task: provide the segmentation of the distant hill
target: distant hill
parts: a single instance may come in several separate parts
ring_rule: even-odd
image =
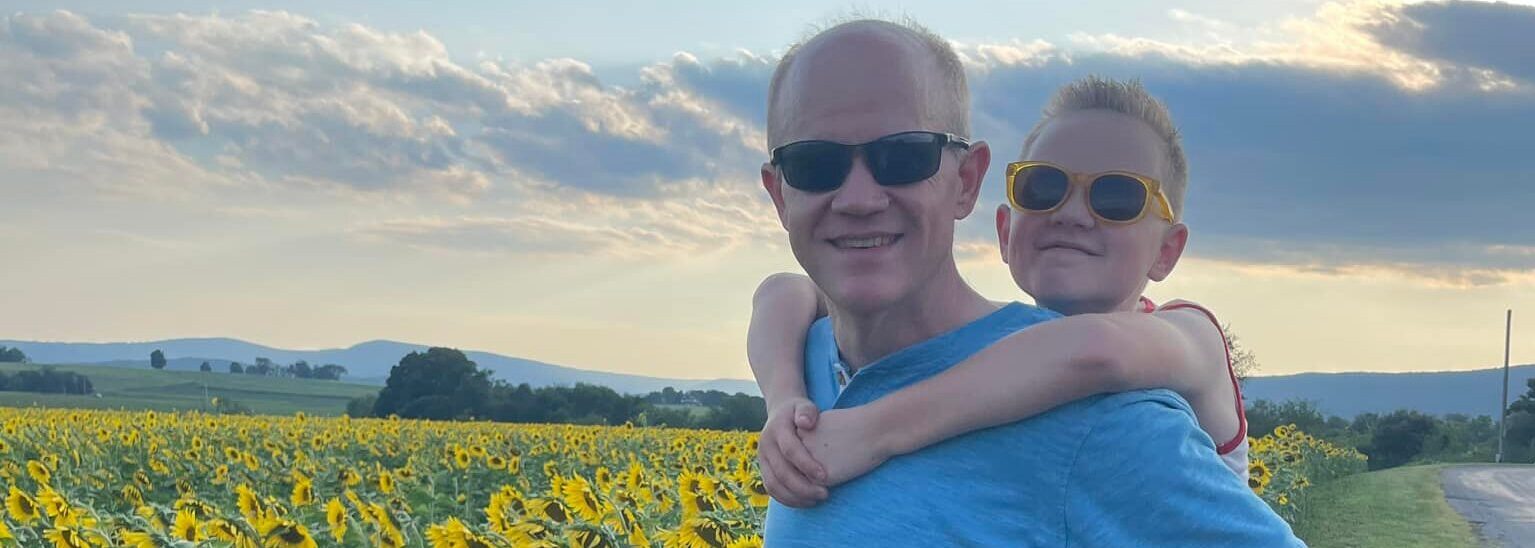
[[[1264,399],[1279,401],[1296,398],[1314,401],[1323,413],[1348,418],[1367,412],[1385,413],[1399,409],[1412,409],[1435,415],[1458,413],[1472,416],[1487,415],[1497,419],[1501,395],[1503,371],[1501,367],[1494,369],[1448,372],[1400,373],[1308,373],[1284,376],[1258,377],[1247,380],[1244,395],[1248,402]],[[1535,365],[1522,365],[1509,368],[1509,402],[1527,391],[1526,380],[1535,377]]]
[[[264,357],[282,365],[304,360],[312,365],[337,364],[349,369],[344,381],[382,385],[394,365],[409,352],[426,350],[429,345],[380,340],[365,342],[344,349],[300,350],[280,349],[229,338],[190,338],[132,343],[79,343],[0,340],[0,346],[19,347],[34,363],[93,364],[148,368],[148,357],[154,349],[162,349],[168,360],[167,369],[195,371],[203,361],[210,361],[216,372],[225,373],[231,360],[251,365],[257,357]],[[644,394],[670,386],[678,390],[719,390],[729,393],[743,392],[754,395],[759,393],[754,382],[740,379],[671,379],[584,370],[480,351],[464,351],[467,357],[491,372],[494,378],[536,386],[571,385],[579,382],[607,386],[624,393]]]
[[[1250,378],[1244,390],[1248,402],[1264,399],[1276,401],[1297,398],[1315,401],[1324,413],[1350,418],[1362,412],[1383,413],[1405,408],[1436,414],[1497,415],[1502,375],[1501,368],[1469,371],[1413,373],[1314,373]],[[274,348],[230,338],[197,338],[135,343],[68,343],[0,340],[0,346],[19,347],[36,363],[93,364],[148,368],[148,355],[159,348],[168,356],[168,369],[194,371],[204,360],[212,362],[216,372],[225,373],[230,359],[249,365],[259,356],[284,365],[303,359],[313,365],[333,363],[349,368],[344,381],[382,385],[391,367],[410,351],[425,350],[428,345],[381,340],[365,342],[347,348],[305,351]],[[729,393],[742,392],[755,395],[760,393],[753,381],[737,379],[670,379],[584,370],[486,352],[466,351],[466,355],[481,367],[492,371],[495,378],[537,386],[570,385],[580,382],[607,386],[624,393],[643,394],[670,386],[679,390],[719,390]],[[1535,376],[1535,365],[1522,365],[1510,369],[1510,402],[1525,392],[1525,381]]]

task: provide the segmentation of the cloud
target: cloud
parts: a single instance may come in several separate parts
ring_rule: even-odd
[[[1391,17],[1369,28],[1370,34],[1384,44],[1419,57],[1441,63],[1487,69],[1522,80],[1528,84],[1535,83],[1535,31],[1535,6],[1519,5],[1500,2],[1456,2],[1433,2],[1395,6],[1387,10]]]
[[[241,212],[285,211],[280,201],[399,197],[383,220],[349,224],[358,238],[459,252],[673,256],[744,245],[778,245],[783,235],[754,175],[762,159],[766,88],[776,57],[744,51],[714,60],[681,53],[612,79],[578,59],[460,62],[431,34],[390,32],[355,24],[328,25],[293,13],[257,11],[233,15],[148,15],[93,19],[63,12],[14,14],[0,21],[0,71],[12,77],[0,95],[0,197],[25,199],[28,192],[210,197],[215,200],[265,191],[269,203],[240,203]],[[1185,11],[1168,12],[1169,22],[1197,29],[1198,42],[1166,42],[1131,36],[1077,34],[1060,45],[1039,40],[958,44],[972,81],[976,133],[992,143],[999,163],[1012,157],[1052,89],[1086,73],[1141,79],[1169,104],[1184,133],[1191,166],[1189,218],[1195,237],[1190,253],[1219,259],[1323,268],[1393,265],[1424,271],[1513,272],[1535,268],[1524,246],[1535,239],[1528,127],[1535,127],[1535,88],[1528,63],[1535,8],[1468,2],[1399,5],[1354,2],[1322,4],[1313,15],[1248,27]],[[960,232],[974,254],[990,253],[990,214],[984,207]],[[1000,202],[1000,169],[992,169],[984,190],[987,204]],[[1478,273],[1467,284],[1501,279]]]
[[[504,215],[414,218],[365,223],[352,228],[350,232],[365,241],[439,251],[485,255],[574,256],[604,256],[625,259],[668,259],[727,251],[745,246],[779,248],[784,238],[770,204],[764,198],[743,189],[701,181],[664,186],[659,196],[648,198],[619,197],[568,190],[553,190],[525,197],[514,210]]]

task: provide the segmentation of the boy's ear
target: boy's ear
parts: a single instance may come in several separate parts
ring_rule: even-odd
[[[761,167],[760,173],[762,184],[765,189],[769,194],[773,202],[781,224],[786,230],[788,229],[781,183],[777,171],[770,163],[764,162]]]
[[[1010,239],[1010,225],[1011,209],[1008,204],[999,204],[996,211],[996,228],[1000,253],[1005,265],[1008,260],[1008,247]]]
[[[1188,237],[1188,229],[1184,223],[1175,223],[1164,234],[1157,258],[1147,276],[1153,281],[1160,282],[1171,274],[1179,260],[1186,246]]]

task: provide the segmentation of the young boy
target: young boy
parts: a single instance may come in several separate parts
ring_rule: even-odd
[[[826,312],[813,282],[802,275],[780,274],[767,278],[757,291],[748,339],[748,357],[770,410],[759,444],[760,465],[772,468],[767,491],[784,504],[810,507],[826,497],[826,488],[864,474],[888,459],[978,429],[1017,421],[1093,394],[1150,388],[1174,389],[1190,403],[1201,427],[1213,440],[1221,457],[1239,477],[1247,477],[1245,416],[1224,336],[1212,313],[1197,305],[1179,300],[1158,307],[1141,296],[1149,280],[1162,281],[1172,272],[1186,244],[1189,229],[1179,221],[1188,174],[1179,138],[1165,107],[1137,82],[1126,83],[1090,77],[1060,88],[1024,144],[1020,161],[1007,169],[1007,204],[997,207],[996,224],[1002,256],[1017,284],[1041,306],[1065,316],[1010,335],[942,374],[867,405],[822,413],[806,398],[802,352],[807,325]],[[838,371],[839,387],[858,372]]]

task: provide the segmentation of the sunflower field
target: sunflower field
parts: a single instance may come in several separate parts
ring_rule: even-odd
[[[352,547],[605,546],[761,546],[760,525],[768,499],[755,466],[756,434],[680,429],[305,417],[252,416],[0,407],[0,489],[4,489],[5,509],[0,520],[0,545],[76,547],[111,546]],[[1357,454],[1339,450],[1290,428],[1253,441],[1254,490],[1281,510],[1293,507],[1307,485],[1363,467]]]
[[[1327,481],[1366,470],[1366,456],[1352,448],[1341,448],[1305,433],[1291,424],[1277,427],[1273,432],[1260,438],[1250,438],[1249,467],[1249,486],[1279,514],[1292,524],[1305,500],[1305,490],[1316,483]]]

